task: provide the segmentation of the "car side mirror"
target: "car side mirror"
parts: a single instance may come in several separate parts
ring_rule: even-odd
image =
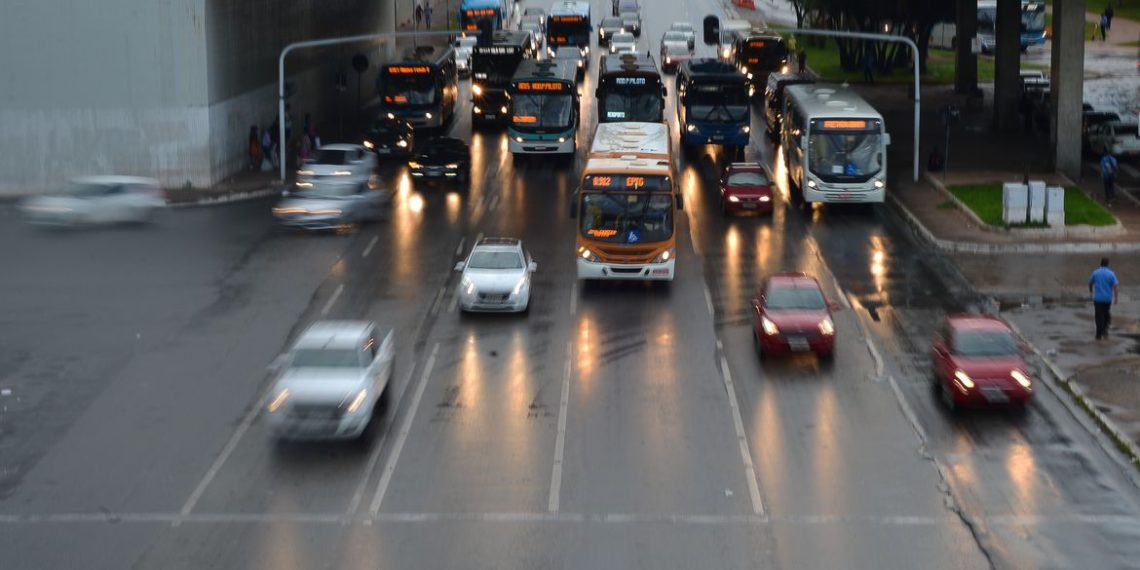
[[[532,273],[536,271],[538,266],[537,262],[533,261],[530,261],[528,265],[528,271]]]
[[[458,272],[462,272],[465,268],[465,264],[466,263],[463,261],[457,262],[453,269]]]
[[[838,311],[842,309],[842,305],[834,301],[828,301],[828,307],[829,311],[834,312]]]

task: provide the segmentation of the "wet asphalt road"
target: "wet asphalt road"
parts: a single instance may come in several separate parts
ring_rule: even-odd
[[[1140,511],[1134,476],[1045,390],[1025,416],[945,413],[931,394],[924,347],[940,316],[972,305],[938,258],[910,241],[885,207],[778,209],[771,218],[722,219],[716,197],[717,156],[705,155],[680,165],[687,210],[679,222],[678,275],[672,285],[579,284],[574,280],[573,231],[567,204],[576,182],[573,169],[511,159],[500,131],[474,134],[475,180],[468,191],[413,186],[398,167],[381,174],[396,196],[388,219],[346,235],[296,235],[274,229],[266,201],[172,212],[155,227],[53,232],[0,222],[1,264],[12,269],[0,281],[0,387],[12,392],[0,397],[0,559],[4,568],[1123,568],[1140,566]],[[304,325],[318,318],[369,318],[397,331],[398,356],[391,396],[370,444],[281,445],[272,441],[260,413],[272,363]],[[828,296],[850,307],[837,312],[838,354],[831,368],[806,357],[760,364],[752,351],[748,299],[763,274],[789,269],[818,275]],[[461,316],[455,309],[456,276],[450,268],[480,234],[521,236],[539,264],[529,316]],[[672,0],[672,10],[646,9],[642,45],[652,47],[670,20],[695,19],[714,9],[712,0]],[[773,162],[777,152],[756,136],[748,157]],[[466,105],[452,132],[470,134]],[[586,95],[584,125],[593,122],[593,97]],[[608,13],[608,2],[595,2],[595,14]]]

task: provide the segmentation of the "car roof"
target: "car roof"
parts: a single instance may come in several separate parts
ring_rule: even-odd
[[[624,40],[627,36],[631,40],[635,40],[635,36],[630,32],[620,32],[614,34],[612,38],[616,39],[620,37]]]
[[[726,170],[733,172],[759,172],[767,174],[767,168],[762,164],[755,162],[735,162],[730,164]]]
[[[980,330],[1003,331],[1010,331],[1009,327],[1002,321],[995,316],[979,314],[962,313],[948,316],[947,320],[951,328],[957,331],[966,330]]]
[[[610,17],[606,17],[602,19],[601,25],[606,25],[608,21],[610,23],[616,22],[620,25],[622,21],[621,17],[611,16]]]
[[[305,330],[294,344],[294,348],[330,348],[334,349],[357,348],[366,340],[370,329],[375,325],[369,321],[343,320],[328,320],[314,322]]]
[[[351,144],[340,143],[336,144],[332,144],[322,145],[319,150],[348,151],[354,151],[363,149],[363,147],[359,145]]]
[[[158,181],[152,178],[132,176],[110,175],[92,175],[70,178],[69,182],[82,185],[102,185],[106,186],[117,185],[126,185],[130,184],[137,185],[159,186]]]
[[[485,246],[499,246],[517,248],[521,246],[521,240],[517,238],[507,237],[484,237],[477,242],[475,246],[477,248]]]
[[[524,11],[524,15],[535,14],[545,14],[545,10],[540,7],[527,7]]]
[[[679,27],[688,28],[693,28],[693,24],[690,22],[678,21],[671,24],[671,29]]]
[[[621,18],[634,18],[639,17],[638,13],[636,12],[631,11],[627,11],[625,12],[621,12],[619,16]]]
[[[770,287],[785,288],[808,288],[821,289],[818,281],[813,277],[801,272],[787,272],[770,275],[768,279],[768,283]]]

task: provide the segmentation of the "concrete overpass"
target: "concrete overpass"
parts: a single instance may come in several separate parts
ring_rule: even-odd
[[[208,186],[245,167],[249,125],[269,126],[275,117],[277,56],[284,45],[299,40],[394,30],[396,16],[392,0],[100,0],[92,3],[69,0],[26,0],[6,3],[0,21],[0,194],[35,192],[54,187],[68,176],[97,173],[136,174],[157,177],[165,186]],[[375,67],[382,52],[375,46],[351,46],[340,49],[294,54],[289,60],[290,97],[295,132],[300,132],[303,113],[310,110],[321,133],[332,134],[338,118],[320,112],[355,105],[356,75],[349,62],[354,53],[366,53],[374,66],[362,79],[364,97],[372,97]],[[348,73],[348,95],[336,91],[333,79],[337,72]],[[408,11],[411,0],[401,1],[400,11]]]
[[[1054,169],[1075,180],[1080,177],[1084,55],[1084,35],[1086,0],[1053,0],[1051,68],[1051,115],[1050,126],[1051,158]],[[1017,130],[1019,124],[1020,18],[1020,0],[997,0],[997,7],[993,120],[994,128],[1003,131]],[[969,92],[977,86],[977,62],[969,41],[957,41],[957,87],[960,92]],[[957,29],[959,38],[974,37],[977,25],[977,0],[957,0]]]

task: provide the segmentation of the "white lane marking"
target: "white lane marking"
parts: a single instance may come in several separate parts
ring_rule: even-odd
[[[570,294],[570,315],[572,316],[576,315],[578,301],[579,291],[579,283],[576,279],[572,286]]]
[[[880,381],[882,380],[884,369],[884,362],[874,343],[871,339],[870,335],[866,335],[865,339],[867,347],[875,362],[876,376],[875,380]]]
[[[344,284],[339,284],[332,295],[321,310],[321,315],[323,316],[327,315],[344,290]]]
[[[254,421],[262,408],[267,404],[270,394],[267,392],[257,400],[255,405],[247,412],[228,441],[182,507],[177,518],[171,522],[176,527],[190,514],[205,491],[239,443]]]
[[[361,256],[363,258],[368,257],[372,251],[373,247],[378,243],[379,236],[374,236],[364,250],[362,251]]]
[[[729,367],[721,341],[718,337],[717,342],[717,350],[720,360],[723,381],[727,392],[741,456],[745,469],[745,475],[748,485],[754,515],[763,516],[765,512],[760,494],[756,475],[735,391]]]
[[[355,516],[359,508],[369,481],[381,454],[389,432],[385,430],[380,439],[374,443],[374,447],[365,470],[355,490],[345,515],[350,518]],[[415,368],[414,362],[405,375],[400,385],[406,390]],[[393,397],[389,394],[388,402],[397,402],[398,398]],[[390,383],[387,389],[393,389]]]
[[[455,254],[457,256],[461,256],[464,249],[465,241],[466,237],[462,237],[456,249]]]
[[[709,312],[710,316],[715,316],[715,311],[710,290],[706,281],[703,286],[704,295],[708,312]]]
[[[416,390],[410,403],[410,409],[401,428],[396,440],[391,454],[383,472],[370,506],[370,517],[375,518],[379,511],[403,448],[406,441],[436,360],[440,344],[435,343],[421,375]]]
[[[493,211],[496,209],[499,202],[499,195],[497,194],[492,197],[492,198],[488,207],[488,211]]]
[[[548,512],[555,513],[559,512],[560,494],[562,479],[567,417],[572,361],[572,342],[568,342],[566,362],[564,370],[557,427],[557,432],[548,503]]]
[[[444,286],[439,289],[437,294],[434,299],[432,304],[429,310],[429,314],[433,316],[437,315],[441,307],[442,299],[446,292],[446,287]]]

